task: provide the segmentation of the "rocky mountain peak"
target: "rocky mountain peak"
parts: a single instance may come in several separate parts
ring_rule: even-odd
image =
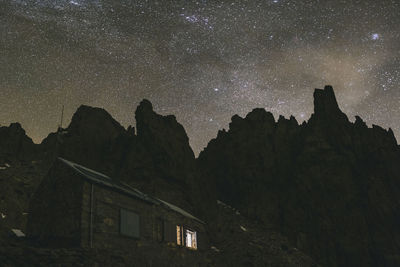
[[[232,119],[229,131],[219,133],[200,154],[198,161],[201,170],[206,171],[207,178],[216,184],[217,198],[238,209],[244,214],[276,229],[287,236],[298,248],[307,252],[324,266],[399,266],[400,260],[392,255],[397,255],[400,237],[400,232],[393,222],[400,218],[398,194],[400,194],[400,151],[392,131],[374,125],[370,129],[358,115],[355,122],[351,123],[339,107],[332,87],[326,85],[324,89],[316,89],[314,93],[314,113],[308,121],[299,126],[294,118],[286,119],[281,115],[275,124],[272,115],[261,109],[255,109],[243,119],[236,115]]]
[[[35,151],[35,145],[30,137],[27,136],[25,131],[22,127],[20,123],[11,123],[8,127],[4,126],[0,127],[0,157],[15,158],[13,157],[21,158],[25,158],[31,156]]]
[[[314,96],[314,112],[313,117],[323,117],[333,119],[343,119],[348,121],[347,117],[340,109],[337,102],[334,91],[332,86],[328,85],[321,89],[315,89],[313,96]]]
[[[201,201],[204,197],[201,192],[196,189],[199,188],[199,182],[194,154],[189,144],[189,139],[183,126],[177,121],[175,116],[171,115],[164,116],[156,113],[153,109],[151,102],[145,99],[140,103],[135,112],[137,135],[137,144],[136,149],[139,153],[135,154],[130,152],[127,161],[125,173],[129,173],[134,166],[137,166],[134,172],[140,171],[142,179],[148,179],[148,185],[143,185],[143,190],[173,203],[190,211],[194,207],[198,208],[204,205],[209,199]],[[156,182],[159,186],[153,186]],[[147,168],[151,165],[151,169]],[[188,204],[190,201],[192,205]]]
[[[272,113],[268,112],[263,108],[256,108],[251,111],[251,112],[247,114],[246,119],[251,120],[249,121],[259,122],[274,123],[275,121],[273,116]]]
[[[12,122],[9,126],[10,131],[11,130],[15,130],[19,131],[22,130],[25,134],[25,132],[22,128],[21,124],[17,122],[13,123]]]
[[[68,131],[73,132],[77,134],[89,133],[93,133],[102,134],[102,133],[110,135],[114,137],[124,131],[124,128],[105,110],[101,108],[87,106],[85,105],[81,105],[74,114],[71,120],[71,122],[67,129]]]
[[[152,103],[148,100],[147,99],[143,99],[140,103],[138,107],[137,106],[137,110],[136,112],[142,113],[153,112],[153,107]]]
[[[315,89],[314,94],[314,113],[332,112],[336,112],[340,109],[339,108],[334,92],[332,86],[328,85],[321,89]]]
[[[127,131],[105,110],[101,108],[81,105],[73,115],[70,124],[66,129],[62,129],[56,133],[51,133],[48,137],[44,139],[41,145],[41,149],[47,154],[49,158],[54,158],[60,156],[97,170],[107,172],[110,170],[109,161],[112,146],[116,139],[122,135],[126,135]]]
[[[20,123],[16,122],[15,123],[11,123],[8,127],[6,126],[4,126],[0,127],[0,128],[4,135],[6,133],[11,136],[22,136],[26,137],[30,139],[26,134],[25,130],[22,127]]]
[[[194,154],[189,144],[189,139],[184,128],[176,119],[173,115],[162,116],[153,111],[152,103],[148,100],[144,99],[140,103],[136,110],[135,114],[138,137],[148,144],[157,144],[157,148],[153,148],[159,152],[171,154],[177,153],[176,158],[180,158],[179,156],[189,157],[194,160]]]
[[[354,123],[356,127],[367,128],[367,126],[365,122],[358,116],[355,116],[355,123]]]
[[[272,113],[268,112],[263,108],[255,108],[243,118],[236,114],[232,116],[231,121],[229,125],[229,132],[237,132],[250,127],[254,130],[257,129],[263,131],[269,131],[273,130],[275,124],[275,120]]]

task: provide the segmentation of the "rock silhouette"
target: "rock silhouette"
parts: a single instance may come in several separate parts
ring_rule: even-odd
[[[135,110],[136,127],[124,128],[103,109],[86,106],[79,107],[67,128],[51,133],[40,145],[35,145],[18,123],[0,129],[0,165],[9,164],[0,170],[0,211],[7,216],[0,220],[0,261],[10,265],[21,265],[25,260],[17,257],[29,249],[31,262],[44,265],[65,263],[72,264],[83,257],[86,265],[106,263],[112,265],[136,263],[161,265],[173,262],[178,266],[190,263],[196,266],[220,266],[226,264],[233,266],[316,266],[320,264],[324,266],[400,266],[400,198],[400,150],[392,131],[375,125],[369,129],[359,116],[353,124],[339,108],[332,86],[314,91],[314,113],[308,121],[299,125],[294,116],[287,119],[281,116],[276,122],[272,114],[260,108],[253,109],[245,118],[234,115],[227,131],[222,129],[196,159],[190,146],[186,132],[173,115],[163,116],[156,113],[149,100],[143,100]],[[165,200],[181,207],[207,222],[208,233],[213,247],[197,255],[158,247],[156,256],[153,250],[139,249],[134,256],[113,251],[51,250],[32,246],[27,242],[9,240],[7,233],[12,228],[24,229],[29,198],[58,155],[121,180],[144,192]]]
[[[36,151],[36,147],[31,138],[27,136],[24,130],[19,123],[11,123],[8,128],[4,126],[0,127],[0,158],[3,158],[3,160],[24,159],[31,157]]]
[[[255,109],[244,118],[233,116],[228,131],[220,131],[199,156],[200,167],[210,179],[216,181],[218,198],[237,208],[247,216],[272,227],[288,237],[298,248],[306,252],[324,266],[398,266],[400,262],[398,251],[400,244],[400,201],[398,197],[400,190],[400,151],[391,129],[387,131],[378,126],[369,127],[357,116],[355,123],[350,123],[347,117],[339,108],[332,87],[327,86],[322,90],[317,88],[314,93],[314,112],[309,121],[299,126],[293,117],[288,120],[282,117],[275,123],[271,114],[263,110]]]

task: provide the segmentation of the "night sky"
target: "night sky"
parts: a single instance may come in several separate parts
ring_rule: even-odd
[[[73,114],[81,103],[104,108],[125,127],[135,123],[134,112],[139,102],[145,97],[153,103],[155,111],[161,114],[174,114],[187,131],[193,149],[197,154],[221,128],[227,128],[233,114],[244,116],[255,107],[262,107],[273,113],[276,119],[281,114],[287,117],[293,114],[299,122],[307,120],[313,110],[313,90],[329,84],[334,87],[340,107],[353,120],[358,113],[369,125],[378,124],[385,128],[391,127],[399,140],[400,133],[400,0],[351,1],[339,0],[188,1],[93,0],[47,1],[0,1],[0,125],[18,121],[36,143],[58,128],[62,108],[65,104],[64,128],[68,125]]]

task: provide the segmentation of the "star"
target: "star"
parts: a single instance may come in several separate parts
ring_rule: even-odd
[[[380,35],[378,33],[374,33],[371,35],[371,39],[374,40],[379,40],[380,39]]]
[[[400,11],[396,1],[329,1],[296,1],[280,0],[258,1],[205,1],[83,1],[79,0],[57,1],[39,1],[17,0],[1,4],[0,28],[4,30],[1,35],[0,72],[0,124],[5,125],[16,121],[20,122],[30,137],[37,143],[57,128],[61,107],[65,106],[64,118],[67,124],[80,104],[102,107],[124,126],[135,125],[133,113],[137,104],[145,97],[152,102],[156,112],[175,115],[188,134],[191,147],[198,154],[222,128],[228,128],[231,117],[236,114],[243,117],[255,107],[264,107],[276,117],[296,114],[300,123],[308,119],[312,111],[312,89],[333,84],[339,105],[350,118],[359,115],[370,126],[374,124],[392,128],[396,137],[400,137],[400,92],[400,63],[398,55]],[[387,112],[379,112],[382,106],[387,107]]]

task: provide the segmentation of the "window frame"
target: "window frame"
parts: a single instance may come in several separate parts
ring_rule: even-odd
[[[198,243],[197,232],[195,229],[187,227],[183,225],[176,224],[176,242],[177,246],[184,247],[189,249],[196,250],[198,249]],[[190,239],[192,244],[194,239],[194,246],[188,246],[187,237],[188,233],[189,234],[195,237]]]
[[[124,208],[120,207],[119,212],[119,235],[125,237],[135,239],[140,239],[141,237],[141,214],[138,212],[134,210]],[[125,233],[122,232],[122,211],[135,214],[138,216],[138,236],[136,236]]]
[[[184,232],[184,246],[189,249],[193,250],[197,250],[198,248],[198,244],[197,231],[191,228],[187,228],[185,227],[183,228]],[[194,235],[194,242],[195,246],[188,246],[187,241],[187,235],[189,231],[192,234],[190,235]],[[193,237],[191,240],[191,241],[193,245]]]

